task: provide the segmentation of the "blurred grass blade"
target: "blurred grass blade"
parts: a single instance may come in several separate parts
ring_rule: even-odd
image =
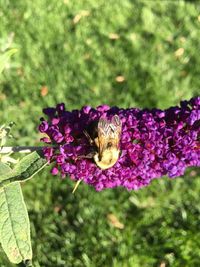
[[[1,186],[7,183],[17,181],[23,181],[31,178],[43,168],[47,163],[47,162],[38,152],[34,151],[21,159],[15,166],[14,169],[11,169],[6,171],[2,173],[2,170],[0,170],[0,186]],[[1,164],[0,167],[1,169]]]
[[[15,54],[17,51],[17,49],[11,49],[5,52],[1,55],[0,56],[0,76],[1,74],[5,68],[5,67],[9,60],[11,56]]]
[[[17,264],[23,262],[26,267],[26,262],[30,262],[32,258],[32,251],[30,235],[30,225],[29,221],[28,214],[21,189],[20,182],[16,182],[8,185],[0,189],[0,241],[3,249],[11,262]]]

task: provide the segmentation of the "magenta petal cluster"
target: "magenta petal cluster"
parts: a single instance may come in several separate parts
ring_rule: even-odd
[[[112,188],[117,186],[121,186],[131,190],[136,190],[149,184],[152,179],[158,178],[167,175],[171,178],[183,175],[186,168],[190,166],[200,166],[200,96],[187,101],[182,101],[179,106],[171,107],[165,110],[155,109],[140,109],[134,108],[124,109],[116,107],[110,107],[106,105],[98,106],[96,109],[88,106],[84,107],[80,110],[67,111],[64,104],[59,104],[54,108],[47,108],[43,110],[48,119],[42,118],[38,130],[46,135],[41,140],[50,146],[44,149],[44,154],[49,162],[54,162],[54,166],[51,174],[56,175],[60,173],[62,177],[68,176],[74,180],[82,180],[86,183],[93,186],[98,191],[107,188]],[[92,122],[97,121],[102,117],[111,118],[114,114],[118,115],[122,122],[122,132],[120,144],[121,155],[118,161],[112,168],[105,170],[99,169],[92,159],[82,157],[91,151],[91,146],[83,132]]]

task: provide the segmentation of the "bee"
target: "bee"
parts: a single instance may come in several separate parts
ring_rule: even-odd
[[[96,125],[92,125],[87,131],[85,129],[84,133],[88,139],[90,143],[94,148],[94,151],[88,155],[88,158],[92,156],[95,162],[98,167],[104,170],[112,167],[116,163],[119,158],[120,153],[120,149],[119,146],[122,128],[122,123],[118,115],[114,115],[109,122],[106,118],[100,118],[97,124]]]

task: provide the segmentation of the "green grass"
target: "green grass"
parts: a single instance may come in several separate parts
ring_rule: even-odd
[[[0,124],[11,121],[17,122],[13,133],[16,139],[9,144],[19,145],[39,145],[39,137],[37,126],[44,107],[53,106],[59,102],[65,102],[68,109],[78,109],[84,105],[96,106],[103,103],[125,107],[150,107],[164,108],[178,104],[180,100],[189,98],[199,94],[200,90],[199,70],[200,66],[199,48],[200,44],[200,5],[198,1],[173,1],[89,0],[85,1],[65,0],[37,0],[33,1],[15,0],[2,0],[0,4],[0,53],[10,48],[17,48],[18,52],[10,60],[0,79]],[[144,267],[159,266],[163,262],[168,266],[199,266],[200,258],[200,175],[199,170],[190,171],[183,177],[172,180],[165,178],[153,181],[150,186],[138,191],[129,192],[121,188],[96,193],[93,188],[81,184],[74,196],[71,192],[74,185],[69,179],[62,180],[49,174],[49,170],[45,170],[22,186],[30,216],[35,267],[85,267]],[[110,213],[115,214],[124,225],[124,229],[117,229],[110,223],[107,217]],[[0,255],[0,266],[5,267],[9,265],[2,251]],[[41,89],[45,85],[48,89],[48,94],[41,97]],[[115,78],[122,74],[126,80],[119,84]],[[115,40],[110,39],[110,33],[117,33],[119,38]],[[79,19],[77,23],[72,22]]]

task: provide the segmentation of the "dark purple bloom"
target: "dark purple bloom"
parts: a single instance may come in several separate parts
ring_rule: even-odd
[[[43,120],[42,120],[41,124],[39,126],[39,130],[42,134],[43,133],[47,131],[49,126],[47,121]]]
[[[43,149],[43,151],[44,155],[49,162],[50,162],[50,161],[52,158],[54,151],[55,150],[51,147],[47,147]]]
[[[192,125],[197,121],[199,121],[200,119],[200,109],[198,110],[193,110],[190,115],[188,121],[189,124]]]
[[[63,141],[64,137],[59,131],[55,129],[56,130],[52,130],[51,135],[52,139],[57,143],[61,143]]]
[[[134,108],[126,109],[122,109],[105,105],[100,106],[95,109],[88,106],[84,107],[80,110],[66,111],[64,104],[60,104],[53,108],[44,109],[44,113],[48,116],[47,122],[43,119],[39,127],[39,131],[49,136],[41,139],[45,142],[51,143],[54,147],[44,148],[44,154],[48,161],[56,163],[51,173],[54,175],[61,173],[62,177],[68,175],[74,180],[81,180],[93,186],[99,191],[106,188],[112,188],[117,186],[121,186],[125,187],[129,190],[135,190],[147,185],[154,179],[166,175],[173,178],[184,174],[186,168],[192,166],[200,166],[200,96],[187,101],[181,101],[180,106],[172,107],[165,110],[154,109],[150,110],[146,109],[142,110]],[[120,143],[120,147],[121,153],[118,161],[113,167],[106,170],[102,170],[91,160],[83,157],[91,152],[91,146],[83,132],[92,123],[103,117],[110,119],[116,113],[122,122],[122,133]]]
[[[56,109],[54,108],[45,108],[44,110],[43,108],[43,113],[48,116],[52,118],[56,112]]]

